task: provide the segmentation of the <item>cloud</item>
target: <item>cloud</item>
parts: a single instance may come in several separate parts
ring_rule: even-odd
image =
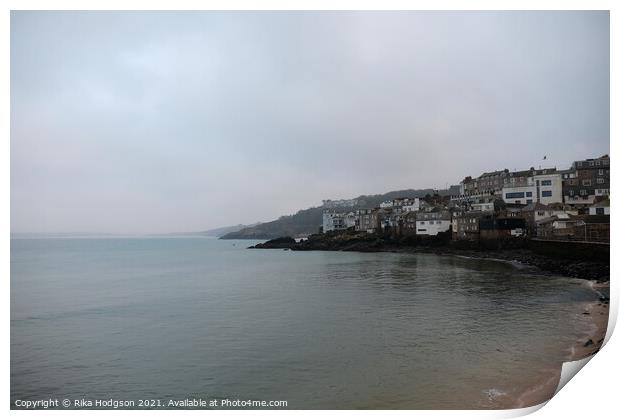
[[[320,204],[322,198],[344,198],[403,188],[441,187],[458,182],[465,176],[499,168],[524,168],[539,164],[544,154],[556,165],[567,166],[574,160],[609,153],[609,14],[599,12],[19,12],[11,14],[11,199],[12,231],[167,232],[269,220],[304,207]]]

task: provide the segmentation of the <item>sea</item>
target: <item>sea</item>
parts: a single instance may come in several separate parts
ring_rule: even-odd
[[[156,408],[166,408],[171,400],[285,401],[287,409],[498,409],[500,402],[548,379],[570,355],[572,346],[591,328],[589,318],[581,313],[584,305],[599,298],[588,281],[550,276],[505,262],[425,254],[339,252],[246,249],[258,241],[227,240],[199,237],[12,238],[11,242],[10,395],[13,409],[16,401],[52,399],[89,400],[152,401]]]

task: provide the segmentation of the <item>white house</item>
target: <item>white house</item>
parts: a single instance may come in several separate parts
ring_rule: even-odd
[[[562,179],[560,174],[553,169],[544,169],[542,170],[532,170],[525,183],[511,185],[506,183],[502,191],[502,198],[508,204],[526,204],[539,203],[543,204],[562,203]]]
[[[505,186],[502,191],[502,197],[504,201],[508,204],[531,204],[534,202],[536,189],[534,185],[526,185],[522,186]]]
[[[574,230],[576,227],[583,226],[584,224],[583,220],[568,214],[559,214],[541,220],[537,222],[537,233],[538,237],[559,237],[570,236],[574,234]]]
[[[325,208],[353,207],[358,204],[358,200],[356,199],[347,199],[333,200],[327,199],[329,200],[322,200],[324,209]]]
[[[438,233],[448,231],[451,226],[451,216],[449,212],[445,211],[439,211],[435,212],[426,212],[417,214],[416,225],[416,235],[425,235],[436,236]]]
[[[490,202],[486,202],[474,203],[471,204],[471,210],[473,211],[486,212],[493,212],[494,210],[494,203],[495,202],[491,201]]]
[[[387,200],[379,204],[380,209],[392,209],[396,213],[401,213],[413,211],[418,211],[420,208],[420,198],[396,198],[392,200]]]
[[[403,203],[402,210],[404,212],[414,212],[419,211],[420,207],[420,200],[419,198],[416,198],[412,199],[408,199]]]
[[[343,230],[355,226],[357,217],[354,212],[344,213],[339,213],[334,211],[326,210],[323,213],[323,232],[328,232],[334,230]]]
[[[344,215],[344,221],[346,228],[348,228],[355,227],[358,216],[355,212],[351,211]]]
[[[560,174],[555,172],[551,173],[544,173],[545,169],[541,171],[535,171],[538,173],[532,177],[532,179],[536,189],[536,199],[535,201],[543,204],[560,203],[562,202],[562,179]]]

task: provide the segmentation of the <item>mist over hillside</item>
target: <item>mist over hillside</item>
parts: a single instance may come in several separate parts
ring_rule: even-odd
[[[209,236],[221,237],[227,234],[234,232],[240,231],[240,230],[258,225],[258,223],[254,223],[256,224],[246,225],[241,224],[230,226],[228,226],[211,229],[204,231],[198,233],[202,235]]]

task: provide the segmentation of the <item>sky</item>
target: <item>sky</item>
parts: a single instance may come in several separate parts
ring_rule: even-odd
[[[575,160],[609,154],[609,14],[605,12],[147,12],[11,12],[11,232],[154,233],[198,231],[233,224],[272,220],[300,209],[320,205],[323,199],[350,198],[408,188],[444,188],[486,171],[547,166],[568,167]]]

